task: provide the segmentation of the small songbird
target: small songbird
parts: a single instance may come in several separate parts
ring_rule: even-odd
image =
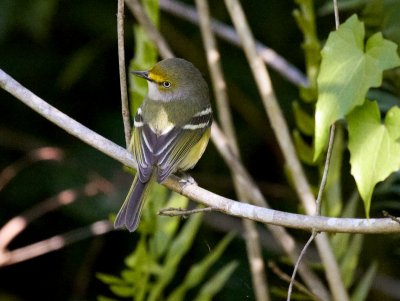
[[[146,79],[148,84],[148,93],[134,118],[134,127],[130,144],[130,148],[138,166],[138,171],[124,203],[117,216],[114,224],[115,228],[126,228],[131,232],[135,231],[138,226],[147,190],[153,181],[161,183],[173,173],[193,168],[202,155],[209,141],[212,121],[212,111],[209,99],[209,93],[207,84],[198,69],[188,61],[178,58],[170,58],[159,62],[147,71],[132,71],[135,75]]]

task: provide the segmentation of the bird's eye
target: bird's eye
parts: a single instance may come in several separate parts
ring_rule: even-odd
[[[164,88],[170,88],[171,87],[171,83],[168,81],[163,81],[162,84]]]

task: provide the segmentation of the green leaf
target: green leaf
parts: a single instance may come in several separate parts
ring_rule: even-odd
[[[343,203],[342,200],[342,177],[343,155],[345,149],[344,136],[344,130],[342,125],[338,124],[336,128],[333,147],[332,153],[326,185],[324,191],[324,202],[322,203],[323,209],[323,214],[327,216],[335,217],[339,216],[342,210]],[[322,167],[321,168],[321,174],[322,172]]]
[[[314,126],[315,128],[314,122],[314,118],[313,120],[312,114],[308,114],[300,105],[297,101],[294,101],[292,107],[293,105],[293,110],[296,123],[297,127],[300,131],[302,133],[308,136],[313,136],[314,132]]]
[[[316,108],[315,121],[315,147],[314,160],[316,160],[322,152],[327,142],[329,127],[337,120],[343,118],[357,106],[364,103],[367,92],[370,87],[377,87],[381,85],[383,71],[400,65],[400,59],[396,53],[397,45],[383,38],[381,33],[377,33],[370,37],[364,46],[365,31],[363,23],[354,15],[341,25],[337,31],[330,34],[327,42],[322,51],[322,60],[320,72],[318,78],[319,97]]]
[[[209,269],[221,256],[224,251],[228,245],[232,240],[234,236],[231,232],[225,236],[223,240],[220,241],[216,248],[215,248],[200,262],[196,264],[192,265],[188,273],[183,281],[170,295],[166,301],[175,301],[184,300],[186,292],[190,289],[198,285],[205,278],[206,274]]]
[[[129,297],[133,296],[134,291],[132,287],[128,285],[111,285],[110,288],[111,291],[116,295],[120,297]]]
[[[369,291],[371,287],[376,274],[378,265],[376,261],[370,265],[370,266],[367,271],[364,275],[361,280],[358,284],[353,293],[350,300],[353,301],[365,301],[368,296]]]
[[[177,268],[183,257],[189,250],[193,243],[195,235],[199,229],[201,222],[202,218],[202,214],[195,214],[190,217],[184,225],[182,229],[174,239],[171,244],[165,257],[165,262],[162,269],[162,273],[160,273],[159,277],[153,287],[147,300],[152,301],[160,300],[160,297],[164,289],[170,282],[173,278],[176,273]]]
[[[99,280],[106,284],[122,284],[126,282],[120,278],[112,275],[101,273],[97,273],[96,276]]]
[[[359,261],[359,258],[363,242],[363,234],[355,234],[352,238],[351,242],[343,258],[340,263],[340,268],[341,274],[345,287],[348,288],[351,286],[354,280],[354,274]]]
[[[211,301],[214,295],[219,292],[234,271],[238,265],[238,263],[236,262],[231,262],[219,270],[210,280],[205,283],[199,293],[194,300],[195,301]]]
[[[154,258],[159,258],[164,255],[171,242],[176,232],[181,221],[181,218],[177,217],[159,216],[155,220],[156,224],[156,228],[152,238],[150,240],[149,244],[149,248]],[[185,197],[179,194],[172,192],[168,202],[162,207],[167,208],[186,208],[189,200]],[[157,213],[161,208],[161,206],[152,212]],[[167,189],[165,187],[161,186],[163,189]],[[155,200],[158,201],[158,199]]]
[[[311,166],[315,166],[316,164],[313,160],[313,149],[311,145],[310,145],[304,140],[302,136],[298,130],[294,130],[293,133],[293,137],[296,150],[302,162],[306,163],[306,164]]]
[[[356,181],[357,186],[364,203],[366,215],[369,216],[370,205],[373,189],[377,183],[384,180],[393,172],[399,169],[400,165],[400,145],[397,141],[400,137],[400,108],[394,107],[387,113],[384,124],[381,123],[379,108],[376,102],[367,101],[364,105],[354,110],[348,117],[350,159],[351,167],[351,172]]]

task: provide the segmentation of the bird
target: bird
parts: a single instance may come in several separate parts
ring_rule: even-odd
[[[147,71],[132,71],[133,74],[146,80],[148,87],[148,92],[134,117],[132,134],[129,146],[138,167],[137,173],[125,200],[113,223],[115,228],[125,228],[131,232],[135,231],[139,225],[142,208],[149,188],[153,182],[163,183],[172,174],[188,170],[194,167],[204,153],[210,137],[212,121],[212,108],[210,102],[208,86],[200,71],[191,63],[181,58],[170,58],[160,61]]]

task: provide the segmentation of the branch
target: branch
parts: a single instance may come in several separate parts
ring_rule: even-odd
[[[247,218],[260,222],[280,226],[311,231],[314,227],[317,231],[324,232],[361,233],[369,234],[400,233],[400,225],[390,218],[372,218],[368,219],[348,218],[340,218],[304,215],[284,212],[256,206],[239,202],[216,194],[206,190],[194,184],[182,184],[176,176],[172,175],[163,183],[166,187],[208,207],[213,207],[217,210],[226,214],[242,218]],[[38,113],[50,121],[74,136],[108,156],[131,168],[137,169],[137,166],[130,152],[82,125],[78,122],[53,107],[24,87],[7,74],[0,68],[0,87],[11,94]]]
[[[33,244],[15,250],[0,254],[0,267],[14,264],[54,251],[64,248],[67,245],[95,236],[102,235],[113,230],[112,224],[109,221],[105,220],[103,221],[99,221],[94,223],[89,226],[83,227],[66,233],[61,235],[57,235]]]
[[[96,175],[94,175],[93,179],[87,183],[82,187],[78,189],[67,189],[62,191],[56,195],[39,203],[21,214],[12,218],[4,225],[0,229],[0,266],[4,265],[8,265],[23,261],[63,247],[67,244],[69,244],[88,237],[81,237],[81,232],[76,230],[71,232],[68,236],[69,240],[63,245],[58,248],[49,247],[49,242],[59,241],[62,236],[58,236],[49,240],[45,243],[41,242],[36,243],[11,251],[7,250],[8,245],[23,231],[25,230],[29,223],[45,214],[58,208],[73,203],[81,195],[92,196],[101,192],[109,194],[112,189],[112,185],[107,180]],[[78,233],[76,238],[74,233]]]
[[[196,6],[198,10],[200,27],[204,46],[206,52],[207,60],[213,84],[213,88],[219,114],[221,125],[226,135],[231,148],[235,156],[240,160],[240,154],[229,107],[226,85],[221,66],[220,55],[211,26],[210,14],[207,0],[196,0]],[[262,255],[262,250],[257,229],[255,223],[250,220],[243,220],[246,238],[245,240],[252,278],[252,281],[257,301],[269,301],[268,284],[266,280],[265,269],[265,264]],[[242,185],[238,175],[231,170],[236,192],[239,198],[248,203],[250,202],[246,188]]]
[[[131,131],[130,112],[129,107],[126,76],[125,58],[124,35],[124,0],[118,0],[117,26],[118,46],[119,71],[120,81],[121,98],[122,116],[124,128],[126,146],[127,150],[129,147]]]

